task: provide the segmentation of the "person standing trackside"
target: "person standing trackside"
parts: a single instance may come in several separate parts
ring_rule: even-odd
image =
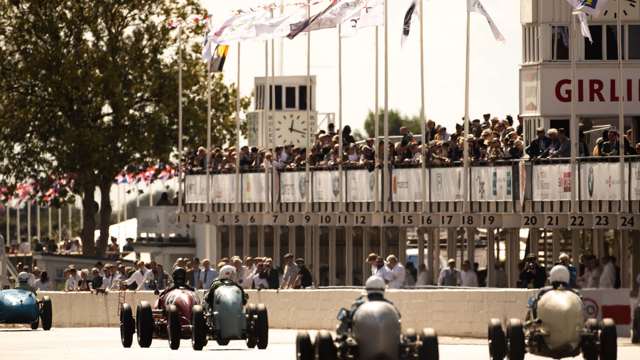
[[[439,286],[459,286],[461,282],[461,276],[459,271],[455,267],[456,263],[454,259],[449,259],[447,263],[448,267],[442,269],[439,276],[438,283]]]
[[[378,256],[376,253],[370,253],[367,257],[366,262],[370,265],[371,269],[371,275],[375,275],[378,269],[376,263]]]
[[[299,272],[299,268],[295,263],[293,254],[287,253],[284,257],[285,263],[284,272],[282,280],[281,289],[287,289],[294,288],[296,278]]]
[[[398,289],[403,287],[406,275],[405,269],[403,265],[399,263],[397,257],[394,255],[389,255],[387,258],[387,264],[386,266],[388,271],[389,277],[388,287],[391,289]]]
[[[462,271],[460,272],[461,286],[466,287],[478,287],[478,278],[476,273],[472,268],[471,270],[471,265],[469,261],[465,260],[462,265]]]
[[[197,289],[209,289],[214,280],[218,277],[217,271],[211,268],[209,259],[204,259],[202,262],[203,268],[200,273],[198,285]]]
[[[152,279],[152,272],[145,267],[144,261],[139,261],[137,264],[137,270],[131,274],[131,275],[128,279],[123,282],[128,286],[134,283],[136,284],[136,291],[143,290],[145,285],[146,281]]]
[[[194,288],[197,288],[199,281],[201,272],[200,267],[200,262],[198,258],[194,258],[192,262],[191,269],[187,271],[187,284]]]

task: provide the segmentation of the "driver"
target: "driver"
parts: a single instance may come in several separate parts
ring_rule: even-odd
[[[569,270],[563,265],[556,265],[551,269],[549,279],[551,286],[544,287],[540,290],[530,306],[531,307],[532,317],[534,320],[537,319],[537,305],[540,299],[547,293],[554,290],[561,291],[570,291],[574,293],[579,297],[582,298],[580,293],[576,290],[570,287],[570,283],[571,277]]]
[[[395,307],[395,305],[389,300],[384,297],[386,286],[385,281],[379,276],[373,275],[366,281],[365,288],[366,292],[355,300],[347,314],[341,319],[341,323],[338,328],[338,333],[346,333],[347,330],[351,328],[353,316],[358,308],[365,303],[369,301],[383,301],[388,303]],[[400,312],[396,309],[399,319],[400,317]]]
[[[176,267],[173,271],[172,275],[173,283],[171,287],[165,289],[160,295],[160,297],[173,290],[181,288],[187,290],[196,291],[186,283],[187,274],[185,269],[181,267]]]
[[[233,280],[236,276],[236,268],[231,265],[224,265],[220,270],[218,278],[212,283],[210,288],[205,295],[205,299],[208,304],[213,304],[213,296],[216,289],[222,286],[226,285],[235,286],[239,288],[241,292],[243,300],[243,305],[246,305],[249,296],[245,293],[243,288]]]
[[[18,274],[17,278],[17,282],[16,289],[20,289],[35,292],[35,290],[30,284],[30,274],[27,274],[29,273],[23,271]]]

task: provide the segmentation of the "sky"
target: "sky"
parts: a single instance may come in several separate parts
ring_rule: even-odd
[[[472,119],[487,113],[503,118],[508,114],[516,115],[518,111],[519,79],[518,70],[521,58],[520,0],[482,0],[484,6],[506,38],[506,43],[496,42],[486,21],[480,14],[471,13],[470,92],[470,115]],[[453,130],[464,114],[465,43],[466,33],[466,0],[424,0],[426,117]],[[389,108],[398,110],[404,115],[420,115],[420,43],[417,20],[412,27],[412,34],[403,48],[400,43],[403,18],[411,0],[389,0]],[[343,125],[350,125],[355,129],[362,129],[368,111],[375,109],[375,34],[373,29],[362,29],[355,37],[343,39]],[[318,81],[317,108],[318,112],[338,112],[338,30],[329,29],[311,32],[311,74],[316,76]],[[240,86],[242,95],[251,95],[255,76],[264,76],[265,68],[264,42],[246,41],[241,44]],[[276,76],[282,60],[283,75],[306,75],[306,36],[301,35],[293,40],[284,39],[283,52],[276,51]],[[265,0],[201,0],[217,23],[229,17],[231,10],[255,6]],[[226,83],[235,83],[237,76],[237,47],[232,44],[224,71]],[[384,67],[383,27],[380,31],[380,107],[384,105]]]

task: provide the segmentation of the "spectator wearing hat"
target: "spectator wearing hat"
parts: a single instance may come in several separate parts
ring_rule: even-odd
[[[285,263],[284,268],[284,272],[281,285],[281,289],[289,289],[294,287],[296,278],[299,272],[299,268],[295,263],[293,254],[289,253],[284,255],[284,261]]]
[[[303,258],[299,258],[294,261],[299,270],[295,281],[294,288],[299,289],[310,288],[313,284],[312,275],[308,268],[306,267],[305,262]]]
[[[456,263],[454,259],[449,259],[447,263],[448,266],[442,269],[439,275],[438,282],[438,286],[459,286],[461,283],[461,277],[460,272],[456,268]]]
[[[386,260],[389,279],[388,284],[389,289],[398,289],[403,287],[405,281],[406,273],[405,267],[400,263],[395,255],[389,255]]]
[[[559,257],[559,261],[558,265],[561,265],[565,267],[569,271],[570,277],[569,287],[574,288],[577,286],[577,271],[576,267],[571,264],[571,261],[569,255],[565,253],[561,253]]]

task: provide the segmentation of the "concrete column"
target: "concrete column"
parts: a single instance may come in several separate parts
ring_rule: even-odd
[[[407,232],[407,228],[405,227],[402,227],[398,228],[399,233],[398,246],[398,259],[400,263],[404,266],[406,262],[406,252]]]
[[[265,229],[263,225],[259,225],[256,227],[257,235],[257,253],[259,257],[264,257],[265,255]]]
[[[337,227],[333,226],[329,228],[329,286],[335,286],[336,284],[336,237]]]
[[[447,228],[447,258],[450,259],[456,259],[456,245],[457,241],[456,236],[456,229],[454,228]],[[457,264],[458,266],[461,264]]]
[[[379,227],[380,245],[380,250],[379,255],[385,258],[390,254],[385,253],[387,252],[387,232],[385,227]]]
[[[274,225],[273,228],[273,264],[276,266],[280,266],[281,262],[281,255],[280,257],[281,249],[281,227],[278,225]]]
[[[619,235],[619,249],[618,266],[620,267],[621,275],[620,273],[621,281],[621,288],[630,288],[634,281],[635,283],[635,278],[631,278],[631,263],[629,257],[630,252],[629,249],[629,244],[628,231],[618,231]]]
[[[424,243],[425,229],[423,228],[418,228],[417,231],[417,246],[418,252],[417,263],[416,267],[418,267],[422,264],[425,263],[425,241]]]
[[[593,248],[594,254],[598,259],[602,258],[606,253],[604,245],[604,230],[598,230],[594,230],[593,244]]]
[[[475,261],[475,230],[471,228],[465,228],[466,241],[467,247],[467,259],[470,263],[472,268]]]
[[[553,253],[552,258],[552,262],[551,264],[547,264],[547,266],[549,266],[558,261],[560,255],[561,249],[562,234],[561,234],[560,230],[553,230],[552,233],[552,249]]]
[[[251,229],[249,225],[243,225],[242,228],[242,240],[243,248],[242,253],[243,259],[249,256],[251,256],[250,248],[251,240]]]
[[[353,262],[354,257],[353,250],[354,234],[354,230],[352,226],[346,226],[345,229],[345,243],[346,247],[345,256],[345,272],[346,270],[345,279],[345,286],[353,286],[353,280],[354,260]]]
[[[540,233],[539,229],[530,229],[529,232],[529,245],[530,253],[535,256],[539,258],[539,251]]]
[[[297,258],[299,254],[296,254],[296,230],[295,226],[289,226],[288,229],[288,252],[292,254]]]
[[[517,286],[517,282],[519,275],[518,267],[519,257],[519,237],[517,229],[513,230],[506,230],[507,235],[507,239],[505,243],[506,247],[507,261],[507,280],[509,287],[513,288]]]
[[[232,257],[237,255],[236,248],[236,239],[237,235],[235,226],[230,226],[228,227],[229,235],[229,257]]]
[[[440,230],[436,228],[429,231],[428,247],[429,245],[428,254],[429,259],[428,264],[428,270],[430,274],[431,284],[436,284],[439,276],[440,268]]]
[[[305,226],[304,229],[304,255],[305,261],[309,262],[312,259],[313,255],[312,238],[313,240],[312,233],[312,228],[309,226]]]
[[[488,229],[487,234],[487,248],[486,252],[487,266],[487,277],[486,281],[488,287],[496,287],[495,270],[496,261],[495,250],[495,229]]]
[[[361,227],[363,243],[362,249],[363,247],[362,261],[361,266],[362,264],[362,278],[364,283],[371,275],[371,269],[369,265],[365,260],[370,252],[370,236],[371,236],[369,228]]]
[[[213,252],[211,256],[212,264],[213,265],[217,265],[221,257],[222,251],[221,247],[222,237],[220,229],[220,226],[212,226],[213,240]]]
[[[580,256],[582,251],[582,246],[581,248],[582,241],[582,237],[581,230],[577,230],[573,229],[575,230],[570,230],[571,234],[571,249],[572,253],[571,256],[573,264],[576,266],[578,265]]]
[[[320,227],[316,225],[313,228],[313,279],[316,287],[319,287],[320,281]]]

